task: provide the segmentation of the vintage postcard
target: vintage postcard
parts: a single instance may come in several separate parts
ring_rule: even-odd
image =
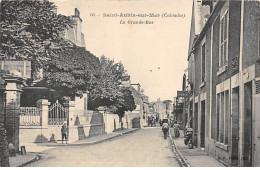
[[[254,0],[47,0],[0,0],[0,163],[0,167],[260,167],[260,0]]]

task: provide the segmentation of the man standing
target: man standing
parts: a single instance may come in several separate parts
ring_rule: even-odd
[[[62,145],[63,143],[64,137],[67,145],[67,134],[68,130],[67,126],[67,122],[64,122],[61,129],[62,137]]]

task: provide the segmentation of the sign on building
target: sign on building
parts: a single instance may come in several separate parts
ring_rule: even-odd
[[[186,91],[177,91],[177,97],[186,97]]]

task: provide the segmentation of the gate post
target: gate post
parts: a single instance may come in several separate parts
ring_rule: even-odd
[[[69,101],[68,117],[69,120],[68,123],[69,126],[74,126],[75,120],[75,101]]]
[[[13,77],[9,75],[8,75],[4,77],[3,77],[6,83],[6,87],[5,91],[6,95],[6,101],[5,120],[5,128],[7,132],[7,139],[8,143],[12,143],[15,147],[16,151],[19,151],[19,124],[20,120],[19,119],[20,99],[20,95],[22,91],[22,89],[23,79],[18,77]]]
[[[50,102],[47,102],[49,101],[45,99],[41,99],[37,101],[37,107],[38,107],[40,111],[41,123],[42,128],[48,128],[48,114]]]

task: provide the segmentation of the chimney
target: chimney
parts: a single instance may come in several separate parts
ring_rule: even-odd
[[[80,13],[78,9],[76,7],[75,9],[75,16],[80,17]]]

